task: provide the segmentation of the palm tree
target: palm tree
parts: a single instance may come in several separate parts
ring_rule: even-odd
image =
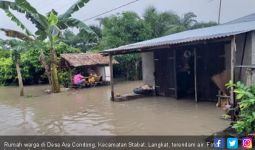
[[[26,35],[32,39],[43,40],[49,40],[51,45],[50,52],[51,57],[50,68],[52,85],[52,92],[56,93],[60,92],[60,88],[58,79],[57,70],[57,64],[56,53],[54,47],[54,45],[61,34],[60,30],[64,30],[70,27],[74,27],[78,28],[80,32],[86,32],[91,34],[95,34],[88,26],[78,19],[72,18],[72,14],[77,11],[85,5],[89,0],[79,0],[73,5],[64,13],[59,16],[55,10],[53,10],[49,13],[45,15],[40,14],[38,11],[25,0],[15,0],[15,2],[3,0],[4,1],[0,1],[0,9],[4,10],[7,16],[20,27],[24,30]],[[35,25],[38,30],[33,35],[25,25],[9,10],[13,10],[25,14],[25,17]],[[13,37],[18,37],[18,36],[10,34],[10,32],[6,31],[5,32],[8,36],[9,34]],[[12,29],[11,33],[14,33]]]
[[[180,25],[184,26],[184,28],[189,29],[196,23],[197,23],[197,20],[194,18],[198,17],[192,12],[189,12],[185,14],[184,15],[180,20]]]
[[[170,34],[183,31],[190,29],[192,29],[193,26],[198,23],[196,19],[195,18],[197,17],[194,13],[190,12],[183,15],[183,17],[180,17],[176,14],[172,12],[163,12],[161,13],[156,10],[156,8],[152,7],[150,7],[146,9],[144,14],[143,17],[146,24],[150,27],[152,32],[151,36],[153,36],[151,38],[159,37]]]
[[[184,17],[179,17],[177,23],[172,25],[171,28],[165,33],[170,34],[180,32],[187,30],[193,29],[192,28],[193,26],[198,23],[196,19],[194,18],[198,17],[192,12],[187,12],[189,13],[186,13],[182,16]]]
[[[145,11],[145,12],[143,16],[145,23],[151,28],[152,34],[151,33],[152,38],[159,37],[165,35],[167,31],[171,29],[173,25],[174,25],[178,24],[180,19],[179,16],[171,12],[164,12],[160,13],[155,9],[157,8],[152,7],[148,7]]]

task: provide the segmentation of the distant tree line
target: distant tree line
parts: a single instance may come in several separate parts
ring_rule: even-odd
[[[24,31],[21,32],[11,29],[0,28],[0,31],[3,31],[9,37],[13,38],[17,38],[21,40],[27,44],[20,44],[14,46],[11,44],[6,43],[8,50],[11,50],[11,56],[16,59],[12,59],[16,66],[16,70],[18,78],[20,90],[20,97],[24,95],[22,91],[23,89],[22,69],[20,67],[22,62],[21,53],[25,50],[28,43],[38,41],[39,45],[47,43],[49,45],[47,50],[45,49],[40,49],[40,55],[38,55],[44,68],[46,74],[50,85],[51,85],[51,91],[55,93],[60,92],[60,88],[58,70],[58,61],[56,49],[57,44],[61,43],[62,32],[69,28],[75,28],[79,29],[79,33],[88,33],[92,35],[96,34],[82,21],[72,17],[72,13],[79,11],[90,0],[78,0],[66,10],[63,14],[59,14],[53,9],[49,12],[43,15],[26,0],[20,0],[10,1],[6,0],[4,1],[0,1],[0,8],[15,24]],[[36,28],[36,32],[32,33],[23,23],[19,18],[17,18],[13,11],[23,14],[27,20],[34,24]],[[49,51],[49,56],[46,58],[46,54],[45,54],[48,49]],[[26,45],[22,47],[21,45]],[[46,60],[49,58],[49,61]]]
[[[99,51],[120,46],[123,45],[142,41],[163,36],[187,30],[206,27],[217,25],[217,23],[213,22],[198,22],[196,19],[197,16],[191,12],[185,14],[181,17],[174,13],[169,11],[165,12],[161,12],[157,11],[154,7],[148,7],[141,18],[137,13],[133,12],[124,12],[120,14],[114,15],[100,19],[101,27],[100,40],[97,46],[96,46],[91,49]],[[115,57],[121,64],[115,67],[115,75],[124,77],[129,80],[141,79],[141,58],[139,54],[128,54],[130,55],[118,56]]]
[[[134,12],[126,12],[99,19],[100,23],[100,26],[89,26],[95,34],[91,34],[90,32],[81,32],[75,33],[68,29],[65,30],[54,47],[58,57],[61,53],[82,52],[99,52],[103,50],[116,47],[127,44],[138,42],[171,34],[187,30],[212,26],[217,24],[214,22],[197,22],[195,13],[186,13],[181,17],[172,12],[159,12],[153,7],[149,7],[144,11],[143,17]],[[23,80],[27,84],[35,84],[45,82],[47,82],[47,78],[45,74],[45,69],[38,58],[42,49],[47,50],[43,53],[46,55],[47,61],[50,61],[50,43],[46,42],[42,43],[38,41],[34,41],[29,44],[22,44],[24,50],[20,51],[20,64]],[[114,73],[116,77],[122,77],[129,80],[141,79],[142,72],[141,71],[141,58],[139,54],[130,54],[128,55],[118,56],[114,57],[121,63],[119,65],[115,66]],[[0,40],[0,84],[8,84],[17,83],[17,76],[15,70],[15,65],[12,60],[11,55],[12,55],[9,49],[5,47],[6,43],[17,43],[22,42],[15,40]],[[16,44],[10,44],[11,46]]]

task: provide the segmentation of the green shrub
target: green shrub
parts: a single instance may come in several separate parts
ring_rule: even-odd
[[[10,51],[6,50],[0,48],[0,58],[6,58],[10,57]]]
[[[0,58],[0,83],[1,85],[5,85],[9,83],[12,83],[16,78],[16,72],[15,67],[11,58]]]
[[[234,87],[234,92],[236,95],[236,100],[238,101],[240,108],[240,115],[238,120],[234,123],[233,128],[235,128],[236,129],[238,133],[244,133],[248,135],[249,134],[254,132],[255,130],[255,84],[251,85],[252,86],[247,86],[240,82],[237,82],[235,85],[233,82],[229,82],[227,85],[228,88],[233,87]]]
[[[141,56],[138,54],[127,54],[123,56],[115,56],[115,58],[119,63],[118,65],[114,65],[114,75],[117,77],[125,77],[126,80],[138,80],[142,79],[142,75]]]
[[[61,84],[65,87],[68,87],[69,86],[71,82],[71,78],[70,77],[71,75],[69,71],[63,70],[58,73],[60,84]]]
[[[20,54],[21,56],[21,64],[20,62],[21,71],[24,82],[24,84],[38,84],[42,82],[48,82],[47,77],[44,73],[44,68],[41,64],[40,59],[39,61],[40,51],[43,50],[47,60],[45,61],[49,62],[50,60],[49,44],[39,41],[33,41],[35,42],[30,42],[26,43],[25,48]],[[13,84],[13,83],[17,84],[16,72],[15,65],[14,65],[12,60],[11,59],[10,50],[0,50],[0,84],[4,85]],[[74,48],[62,42],[61,42],[56,45],[56,53],[57,51],[58,61],[60,58],[60,54],[65,53],[79,53],[80,49]]]

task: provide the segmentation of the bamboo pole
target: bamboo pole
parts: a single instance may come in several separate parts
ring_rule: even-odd
[[[231,81],[235,82],[234,76],[235,70],[236,54],[236,39],[234,35],[233,38],[231,40]],[[234,89],[235,88],[231,87],[230,96],[230,101],[233,105],[234,103]]]
[[[113,79],[114,81],[113,76],[113,69],[112,58],[112,54],[109,55],[109,60],[110,74],[110,78],[111,92],[111,100],[114,101],[114,83]]]

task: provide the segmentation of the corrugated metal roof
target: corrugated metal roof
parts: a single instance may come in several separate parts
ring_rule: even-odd
[[[239,23],[246,22],[255,21],[255,13],[251,14],[250,14],[246,16],[236,19],[226,23],[224,24],[230,24]]]
[[[254,30],[255,30],[255,21],[250,21],[252,22],[244,22],[232,24],[224,24],[206,28],[191,30],[186,31],[157,38],[145,41],[127,45],[116,48],[105,50],[104,53],[113,53],[118,54],[118,52],[126,51],[127,52],[130,50],[140,49],[169,45],[179,44],[198,41],[207,40],[221,38],[228,37],[234,35],[236,35]]]
[[[75,67],[84,66],[104,65],[108,65],[109,63],[109,57],[101,55],[102,54],[86,53],[70,53],[66,54],[61,54],[61,60],[63,60],[67,61],[70,65],[71,66]],[[113,64],[117,64],[118,62],[115,60],[113,60]]]

